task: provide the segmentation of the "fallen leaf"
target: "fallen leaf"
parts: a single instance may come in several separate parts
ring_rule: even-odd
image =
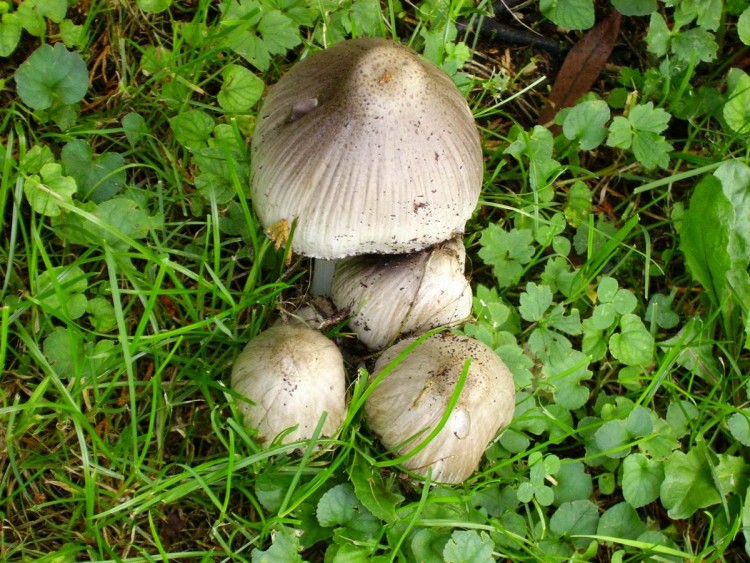
[[[558,73],[546,106],[539,116],[539,124],[548,124],[560,109],[571,106],[581,97],[590,90],[609,58],[619,33],[621,16],[617,10],[613,10],[610,14],[584,35],[581,39],[569,52]]]

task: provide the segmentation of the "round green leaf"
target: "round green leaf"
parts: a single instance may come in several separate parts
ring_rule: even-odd
[[[746,8],[742,13],[738,19],[737,24],[737,30],[740,40],[746,45],[750,45],[750,8]]]
[[[31,108],[37,110],[43,110],[51,107],[55,99],[59,99],[63,104],[72,104],[81,100],[86,94],[88,87],[88,73],[85,63],[78,53],[70,51],[60,42],[53,46],[43,45],[33,52],[26,61],[19,66],[14,75],[18,94],[22,101]]]
[[[12,13],[7,13],[2,15],[2,20],[0,20],[0,57],[6,57],[12,54],[16,47],[21,37],[22,28],[17,15]]]
[[[575,500],[585,500],[589,498],[593,491],[593,484],[591,476],[586,472],[584,464],[578,461],[563,464],[560,469],[555,475],[555,479],[557,483],[553,488],[555,496],[555,504],[558,506],[566,502],[571,502]]]
[[[187,110],[170,119],[169,122],[171,127],[178,142],[182,145],[189,148],[196,148],[206,146],[207,142],[210,137],[215,124],[213,118],[206,113],[200,110]]]
[[[664,478],[663,463],[652,460],[639,453],[633,453],[626,458],[623,463],[623,470],[622,487],[624,499],[637,509],[650,503],[659,498],[660,487]]]
[[[611,458],[621,458],[627,456],[630,450],[630,447],[623,447],[630,441],[630,435],[623,420],[616,419],[604,423],[596,432],[594,436],[597,445],[601,451]]]
[[[225,111],[235,113],[247,112],[259,101],[263,93],[264,88],[264,84],[262,80],[248,69],[240,65],[231,64],[223,71],[223,83],[220,91],[217,96],[217,100],[219,104]]]
[[[577,500],[567,503],[563,503],[555,512],[550,519],[549,524],[550,530],[559,536],[578,534],[585,535],[590,535],[595,533],[597,528],[599,517],[597,506],[588,500]]]
[[[727,423],[731,434],[738,441],[745,446],[750,447],[750,410],[745,409],[741,412],[734,413],[729,419]]]
[[[654,353],[655,345],[654,339],[638,316],[633,314],[625,314],[620,321],[620,332],[612,335],[609,341],[609,346],[612,356],[626,365],[644,365],[651,361]]]
[[[698,448],[693,448],[686,454],[679,451],[674,452],[665,464],[665,477],[660,488],[660,497],[663,505],[668,511],[669,517],[673,519],[682,519],[689,518],[698,510],[721,502],[721,496],[716,486],[712,469],[704,455]]]
[[[171,0],[136,0],[137,6],[142,10],[147,13],[158,13],[164,11],[169,8],[171,4]]]
[[[597,535],[635,540],[646,531],[646,524],[641,520],[633,507],[626,502],[621,502],[609,508],[601,515],[597,529]]]
[[[444,561],[447,563],[481,563],[494,562],[495,560],[492,554],[494,547],[494,543],[486,532],[479,533],[474,530],[460,530],[452,533],[451,537],[444,549],[443,554]]]

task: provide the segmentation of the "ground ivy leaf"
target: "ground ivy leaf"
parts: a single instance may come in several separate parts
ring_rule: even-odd
[[[517,283],[522,274],[524,265],[531,261],[535,250],[532,245],[533,235],[531,229],[513,229],[506,231],[498,225],[490,224],[482,232],[480,240],[481,248],[478,253],[481,259],[488,265],[492,266],[499,287],[508,287]]]
[[[453,532],[443,551],[443,558],[446,563],[481,563],[494,562],[495,560],[492,554],[494,547],[494,543],[486,532],[479,533],[473,530],[459,530]]]
[[[172,0],[136,0],[137,6],[142,10],[147,13],[158,13],[162,12],[166,10],[170,7]]]
[[[8,57],[13,53],[17,46],[21,36],[22,28],[18,15],[14,13],[4,13],[0,22],[0,57]]]
[[[88,281],[82,269],[77,266],[62,266],[53,268],[42,273],[36,280],[36,290],[34,294],[45,306],[52,310],[64,311],[69,319],[74,320],[80,318],[86,311],[87,299],[83,293],[88,287]]]
[[[23,28],[30,34],[36,37],[40,37],[45,33],[46,27],[46,23],[37,5],[37,0],[24,0],[18,7],[16,13]]]
[[[664,478],[663,463],[650,459],[640,453],[633,453],[626,457],[623,463],[623,472],[622,483],[623,497],[635,508],[639,508],[652,502],[659,497],[661,484]]]
[[[657,11],[657,4],[656,0],[612,0],[612,4],[622,15],[629,16],[645,16]]]
[[[62,43],[57,43],[53,46],[44,44],[36,50],[19,66],[14,75],[19,96],[24,103],[33,109],[40,110],[49,108],[57,97],[63,104],[73,104],[81,100],[86,94],[88,87],[88,73],[85,63],[78,53],[67,50]]]
[[[554,512],[549,521],[550,530],[555,534],[559,536],[582,535],[591,535],[596,533],[599,517],[597,506],[588,500],[577,500],[564,503]],[[589,540],[585,540],[583,544],[586,545]],[[574,541],[580,541],[580,539]]]
[[[80,340],[76,339],[68,329],[57,327],[45,339],[43,342],[42,350],[47,360],[58,375],[65,378],[69,378],[75,375],[76,369],[81,367],[82,359],[82,350],[80,344]]]
[[[557,25],[564,28],[576,30],[589,29],[594,25],[595,19],[594,5],[592,0],[540,0],[539,6],[544,16],[548,18]]]
[[[733,438],[745,446],[750,447],[750,409],[744,409],[741,411],[735,413],[729,417],[727,424],[730,432]]]
[[[69,176],[63,176],[61,164],[55,163],[49,163],[42,166],[39,175],[33,175],[25,179],[23,189],[29,203],[36,212],[49,217],[56,217],[62,213],[61,202],[72,204],[72,196],[78,190],[75,180]]]
[[[89,145],[86,141],[76,139],[69,142],[63,147],[61,155],[65,171],[74,178],[78,187],[78,195],[81,200],[89,199],[98,203],[110,199],[125,187],[127,180],[125,169],[125,160],[121,154],[112,152],[105,152],[95,158]]]
[[[583,331],[582,348],[582,352],[591,358],[592,361],[600,361],[606,355],[607,349],[607,343],[604,330],[597,328],[592,317],[583,321],[582,326]]]
[[[652,360],[655,348],[655,343],[654,339],[638,316],[633,314],[626,314],[620,319],[620,332],[612,335],[609,340],[609,346],[612,356],[626,365],[646,365]]]
[[[744,10],[740,15],[737,22],[737,30],[740,40],[746,45],[750,45],[750,7]]]
[[[652,414],[653,433],[645,440],[639,442],[639,449],[649,457],[658,461],[663,461],[670,457],[673,451],[679,447],[679,443],[671,427],[665,421],[654,414]]]
[[[47,18],[54,23],[59,24],[65,17],[67,11],[68,5],[66,0],[44,0],[38,4],[38,9],[41,15]]]
[[[177,115],[168,119],[176,140],[183,146],[192,149],[205,147],[210,139],[214,124],[213,118],[205,112],[201,110],[194,109],[181,112]]]
[[[634,437],[642,437],[650,435],[653,430],[652,418],[653,412],[641,406],[634,406],[625,420],[627,431]]]
[[[685,519],[690,517],[698,510],[721,502],[721,497],[714,483],[711,469],[704,455],[697,448],[693,448],[686,454],[679,451],[674,452],[666,462],[664,467],[665,477],[660,488],[660,495],[662,503],[667,510],[670,518],[675,519]]]
[[[122,126],[126,137],[131,146],[136,145],[144,134],[148,133],[148,128],[143,117],[138,112],[130,112],[122,118]]]
[[[556,484],[552,487],[554,494],[554,503],[557,507],[566,502],[589,499],[593,491],[593,481],[590,475],[585,471],[585,465],[581,462],[575,461],[571,462],[569,461],[562,464],[559,470],[555,475]]]
[[[253,549],[251,553],[252,563],[276,563],[281,561],[292,563],[301,563],[303,560],[299,554],[300,546],[298,537],[291,531],[285,529],[281,529],[272,535],[272,544],[267,550],[261,550],[257,548]]]
[[[357,456],[355,461],[350,470],[350,476],[356,496],[365,507],[377,518],[388,523],[394,522],[397,518],[396,509],[404,499],[403,495],[393,491],[393,486],[384,480],[381,473],[360,456]]]
[[[585,151],[592,150],[600,145],[607,135],[606,123],[610,117],[610,111],[606,102],[602,100],[591,100],[576,104],[567,114],[563,123],[563,132],[566,138],[572,141],[577,140],[579,144],[579,149]]]
[[[574,410],[584,405],[589,395],[588,389],[580,384],[581,380],[589,379],[593,373],[588,369],[589,363],[589,358],[577,350],[570,350],[569,353],[553,362],[545,362],[541,370],[544,377],[544,386],[552,389],[553,395],[557,404],[569,410]]]
[[[234,64],[230,64],[222,71],[223,82],[217,97],[218,104],[226,111],[233,113],[240,113],[249,111],[260,99],[264,90],[264,81],[257,76],[244,66]]]
[[[90,315],[90,319],[93,329],[98,332],[108,332],[114,329],[117,323],[114,308],[111,302],[107,299],[103,297],[96,297],[87,301],[86,312]]]
[[[718,454],[718,463],[715,468],[715,482],[718,486],[722,496],[726,497],[730,494],[740,491],[744,491],[748,490],[747,465],[742,457],[725,454]]]
[[[450,539],[449,535],[430,528],[423,528],[415,533],[411,542],[411,548],[416,561],[427,563],[444,563],[443,552],[447,543]]]
[[[64,19],[59,25],[60,34],[65,45],[70,48],[82,46],[86,38],[86,32],[84,26],[75,24],[71,19]]]
[[[685,400],[671,402],[667,408],[666,421],[674,431],[677,438],[680,438],[687,434],[690,427],[690,421],[698,420],[699,416],[699,412],[695,405]]]
[[[328,527],[337,526],[343,526],[359,532],[372,533],[380,526],[370,511],[360,503],[350,483],[344,483],[335,486],[327,491],[320,499],[317,509],[317,517],[320,525]]]
[[[607,509],[600,517],[597,529],[597,535],[635,540],[643,533],[647,530],[646,524],[640,519],[633,506],[626,502],[620,502]]]
[[[625,457],[630,453],[630,447],[623,447],[630,441],[631,437],[623,420],[616,419],[605,422],[594,434],[594,438],[598,448],[603,453],[608,457],[617,459]]]

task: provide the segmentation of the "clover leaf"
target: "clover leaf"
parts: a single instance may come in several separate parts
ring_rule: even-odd
[[[42,45],[29,56],[27,60],[20,65],[14,76],[16,82],[18,95],[24,103],[34,110],[44,110],[50,108],[57,99],[63,104],[73,104],[81,100],[86,94],[88,87],[88,73],[85,63],[78,53],[70,51],[60,42],[53,46],[47,45]]]

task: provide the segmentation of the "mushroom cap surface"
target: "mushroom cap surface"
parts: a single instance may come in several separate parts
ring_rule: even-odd
[[[251,401],[236,401],[247,425],[257,429],[259,437],[263,442],[270,442],[283,431],[294,426],[298,427],[283,438],[284,444],[312,437],[323,411],[328,413],[322,429],[322,436],[332,436],[345,417],[345,373],[343,357],[335,344],[322,334],[301,324],[273,325],[249,341],[234,363],[231,375],[231,388]]]
[[[339,310],[348,309],[351,314],[349,325],[364,345],[373,350],[379,350],[402,334],[421,334],[433,328],[459,323],[470,316],[472,304],[471,288],[463,272],[465,264],[465,249],[460,239],[452,239],[429,249],[406,255],[363,255],[344,259],[337,264],[332,286],[332,299]]]
[[[314,54],[292,67],[271,89],[259,114],[252,142],[251,195],[256,212],[265,228],[284,220],[297,223],[292,242],[294,252],[317,258],[334,259],[362,253],[398,253],[416,251],[462,232],[477,203],[482,183],[482,153],[477,127],[464,96],[444,72],[408,48],[386,39],[367,38],[345,41]]]
[[[494,351],[482,343],[464,336],[443,333],[428,338],[399,361],[371,393],[364,406],[368,425],[379,437],[384,446],[399,456],[409,453],[436,428],[447,409],[451,397],[462,374],[467,358],[471,361],[461,393],[443,428],[421,451],[403,463],[404,467],[423,475],[431,468],[433,481],[445,483],[459,483],[468,478],[476,468],[487,446],[495,437],[499,429],[510,424],[515,408],[515,388],[511,373]],[[371,376],[372,381],[419,337],[402,341],[386,350],[378,360]]]

